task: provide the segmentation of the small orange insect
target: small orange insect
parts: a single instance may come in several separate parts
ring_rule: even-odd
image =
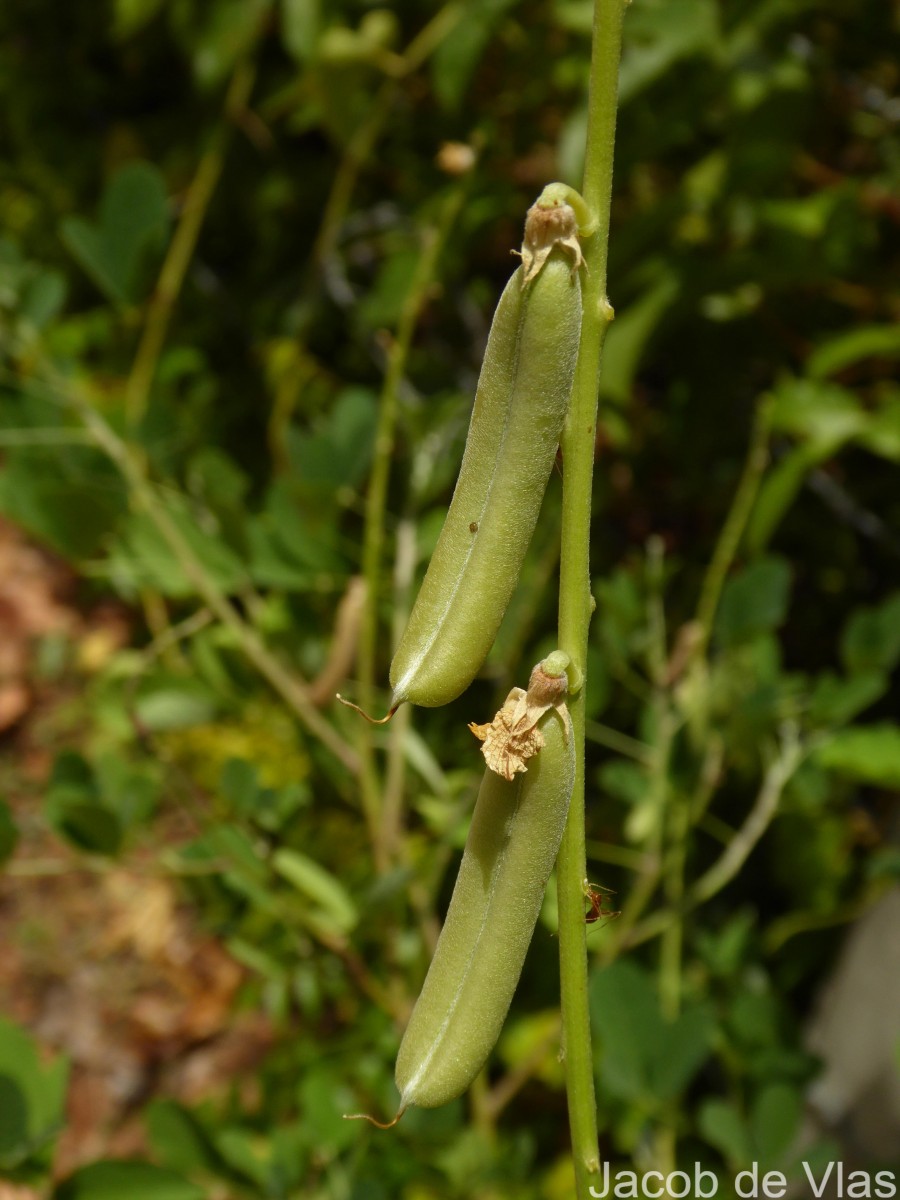
[[[593,884],[585,879],[583,887],[585,897],[591,906],[585,915],[585,924],[592,924],[603,918],[614,919],[621,915],[619,910],[608,910],[603,907],[604,896],[615,894],[614,890],[603,886]]]

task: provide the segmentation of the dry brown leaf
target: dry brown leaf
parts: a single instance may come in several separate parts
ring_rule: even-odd
[[[11,728],[27,712],[30,705],[30,691],[22,681],[12,681],[7,683],[0,684],[0,731]]]
[[[0,1200],[40,1200],[39,1193],[23,1185],[17,1185],[0,1181]]]

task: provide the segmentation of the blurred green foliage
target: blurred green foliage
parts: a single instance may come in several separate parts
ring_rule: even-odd
[[[287,675],[355,691],[352,652],[331,680],[329,665],[359,627],[334,621],[358,568],[385,371],[428,236],[444,239],[402,370],[380,574],[378,675],[386,681],[390,639],[425,565],[453,485],[484,341],[526,207],[550,178],[578,183],[583,155],[591,0],[456,0],[445,7],[289,0],[118,0],[82,6],[8,0],[0,14],[0,511],[77,569],[84,606],[115,596],[135,614],[136,639],[80,682],[85,695],[55,718],[53,775],[34,804],[43,825],[77,854],[125,861],[139,844],[183,876],[197,918],[250,973],[240,1005],[266,1011],[278,1033],[250,1102],[237,1089],[193,1107],[161,1094],[144,1105],[147,1161],[95,1161],[55,1184],[54,1198],[180,1200],[202,1195],[345,1200],[561,1199],[571,1194],[564,1097],[557,1059],[554,900],[550,895],[497,1058],[471,1098],[434,1112],[409,1112],[389,1135],[341,1119],[347,1111],[393,1112],[392,1057],[454,875],[481,761],[467,733],[554,643],[559,486],[552,484],[518,594],[482,678],[458,703],[376,735],[402,815],[379,869],[348,762],[259,677],[258,642]],[[614,1163],[673,1166],[699,1159],[723,1176],[753,1161],[788,1170],[805,1087],[818,1068],[802,1048],[801,1019],[833,960],[839,925],[897,880],[896,798],[900,783],[897,670],[900,653],[900,322],[897,14],[878,0],[634,0],[625,22],[609,286],[617,316],[605,347],[596,503],[588,777],[589,869],[615,890],[622,916],[589,932],[602,1146]],[[0,1173],[46,1184],[63,1115],[65,1061],[43,1062],[28,1034],[0,1026]],[[316,715],[351,756],[369,732],[320,698]],[[172,847],[162,817],[188,805],[201,832]],[[16,811],[0,801],[0,861],[16,849]]]

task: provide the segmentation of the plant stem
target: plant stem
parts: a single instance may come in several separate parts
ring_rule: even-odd
[[[358,653],[358,674],[361,687],[361,704],[366,709],[371,703],[375,671],[380,575],[387,490],[394,445],[399,389],[405,370],[413,333],[433,278],[437,257],[443,240],[436,229],[430,228],[424,234],[416,271],[399,318],[396,335],[390,340],[385,378],[382,388],[373,448],[373,461],[366,494],[362,560],[362,570],[368,592]]]
[[[608,244],[618,77],[625,0],[595,0],[586,157],[582,194],[597,223],[597,230],[585,243],[584,309],[579,359],[562,447],[564,468],[560,576],[559,646],[570,656],[573,693],[570,704],[576,755],[576,774],[570,810],[557,865],[562,1018],[568,1104],[577,1200],[589,1200],[591,1183],[598,1181],[600,1168],[588,1002],[583,883],[586,875],[584,803],[585,676],[591,604],[589,558],[593,471],[601,348],[613,312],[606,296]]]
[[[763,782],[752,809],[738,832],[715,863],[694,883],[689,894],[692,905],[703,903],[717,893],[736,876],[774,818],[783,791],[802,760],[805,750],[794,729],[788,726],[783,735],[781,751],[765,772]]]
[[[656,717],[657,728],[652,760],[649,765],[648,806],[653,815],[651,832],[646,842],[643,863],[613,930],[601,949],[599,957],[601,965],[607,965],[615,959],[628,940],[631,929],[638,921],[657,889],[665,864],[665,817],[669,794],[669,779],[672,750],[680,723],[660,692],[655,703],[658,709]]]
[[[387,491],[394,446],[400,385],[404,375],[415,328],[434,280],[437,263],[448,233],[462,205],[465,183],[451,191],[441,210],[436,226],[426,230],[414,276],[400,314],[396,334],[390,344],[374,442],[373,464],[366,496],[362,566],[367,591],[358,654],[358,672],[362,707],[370,711],[373,698],[377,648],[381,566]],[[363,808],[369,828],[377,869],[383,872],[389,868],[388,833],[382,820],[380,780],[375,769],[372,726],[361,722],[359,729],[359,750],[363,766],[360,779]]]
[[[393,861],[402,855],[404,814],[403,807],[406,773],[406,759],[405,748],[412,717],[412,706],[404,705],[396,715],[389,730],[382,813],[384,843],[388,859]],[[406,517],[398,522],[396,534],[396,554],[393,578],[392,601],[394,615],[391,633],[391,644],[396,645],[409,612],[410,594],[416,568],[417,542],[415,522]]]
[[[176,230],[171,242],[155,289],[150,300],[141,337],[125,390],[125,409],[129,425],[134,429],[144,416],[153,380],[174,307],[192,258],[209,205],[220,177],[234,118],[246,107],[255,75],[255,67],[244,60],[235,69],[225,98],[223,117],[198,165],[197,170],[189,186]]]
[[[768,461],[768,442],[771,420],[772,401],[764,398],[758,406],[742,475],[703,582],[696,618],[700,633],[694,648],[694,660],[699,662],[708,649],[725,580],[736,555],[759,490],[760,482]]]
[[[631,930],[626,930],[626,937],[620,941],[624,947],[631,948],[667,931],[686,914],[709,900],[735,878],[775,817],[785,787],[810,749],[809,744],[799,741],[795,729],[787,725],[783,731],[780,751],[767,768],[752,808],[739,830],[733,833],[721,855],[689,889],[681,894],[676,906],[659,910]]]
[[[462,5],[452,2],[441,8],[398,57],[392,73],[376,93],[367,115],[348,140],[325,204],[322,219],[313,252],[313,260],[320,269],[332,255],[361,170],[370,159],[378,139],[390,115],[399,91],[399,82],[420,68],[462,17],[464,10]]]
[[[652,747],[624,733],[595,721],[586,721],[586,736],[591,740],[626,757],[631,758],[646,765],[652,761],[653,753]]]

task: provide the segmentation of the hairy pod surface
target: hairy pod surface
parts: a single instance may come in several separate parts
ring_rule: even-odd
[[[540,722],[545,743],[525,772],[509,782],[488,769],[483,777],[455,888],[433,959],[399,1049],[394,1078],[401,1093],[401,1112],[411,1104],[434,1108],[460,1095],[472,1082],[497,1041],[521,972],[566,821],[575,772],[574,742],[568,713],[551,712]]]
[[[457,698],[473,680],[489,652],[514,589],[538,518],[568,407],[578,352],[582,308],[580,278],[560,249],[553,249],[535,277],[526,283],[524,266],[515,272],[502,295],[493,320],[479,382],[459,478],[434,554],[391,666],[392,708],[406,700],[430,708]]]

